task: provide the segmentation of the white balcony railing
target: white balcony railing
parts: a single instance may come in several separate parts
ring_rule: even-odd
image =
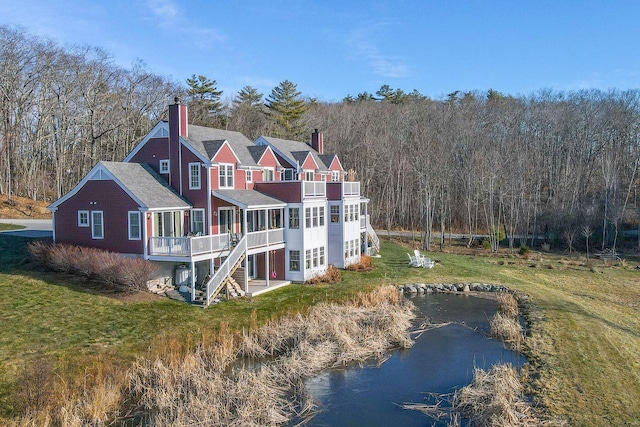
[[[326,182],[322,181],[303,181],[303,195],[302,193],[303,198],[308,197],[322,197],[326,196]]]
[[[149,240],[148,252],[150,256],[164,256],[187,257],[226,250],[230,248],[230,241],[229,234],[220,234],[218,235],[212,235],[193,237],[151,237]]]
[[[247,246],[249,249],[253,248],[266,246],[274,244],[283,243],[284,241],[284,229],[280,228],[279,229],[275,229],[253,232],[247,233]]]
[[[360,182],[343,182],[342,184],[343,196],[359,196],[360,194]]]

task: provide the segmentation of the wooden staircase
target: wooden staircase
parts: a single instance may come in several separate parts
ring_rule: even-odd
[[[225,289],[227,298],[237,298],[245,295],[244,291],[237,281],[244,282],[244,272],[241,265],[246,256],[247,243],[245,235],[230,253],[226,259],[213,275],[210,280],[206,283],[204,291],[202,295],[197,295],[194,302],[199,300],[203,303],[208,306],[213,298],[216,298]]]

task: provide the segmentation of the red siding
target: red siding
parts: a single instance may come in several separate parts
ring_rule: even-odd
[[[282,181],[273,183],[263,182],[256,183],[254,188],[258,191],[289,203],[297,203],[301,202],[301,187],[302,183],[299,181]]]
[[[233,153],[230,147],[225,143],[216,154],[212,160],[215,162],[235,164],[239,161]]]
[[[189,163],[197,163],[201,165],[202,161],[186,147],[182,146],[181,150],[182,164],[182,194],[191,204],[195,208],[202,208],[206,210],[208,198],[207,189],[207,168],[200,166],[200,190],[193,190],[189,189],[190,176]],[[205,211],[205,217],[207,216]]]
[[[268,252],[267,254],[263,253],[256,254],[257,260],[257,271],[256,271],[258,279],[265,279],[265,255],[269,256],[269,270],[267,273],[270,279],[277,280],[284,280],[285,264],[284,248],[279,250],[273,251],[275,253]],[[274,265],[275,263],[275,268],[276,278],[271,275],[274,271]]]
[[[165,160],[169,159],[169,145],[168,138],[153,138],[148,140],[132,158],[129,162],[132,163],[148,163],[155,171],[159,173],[159,164],[160,160]],[[168,181],[168,174],[162,174],[160,175]]]
[[[272,167],[276,168],[278,166],[278,162],[275,156],[271,150],[267,149],[264,154],[260,160],[259,165],[267,167]]]
[[[305,170],[314,170],[318,169],[318,166],[315,161],[311,155],[308,155],[301,167]]]
[[[330,170],[335,171],[343,171],[343,170],[338,159],[335,155],[329,167]]]
[[[143,240],[128,240],[128,211],[138,211],[139,206],[114,182],[110,180],[106,181],[89,181],[72,197],[60,205],[55,215],[55,235],[58,242],[94,247],[115,252],[142,254],[144,249]],[[77,222],[78,210],[103,211],[104,239],[91,239],[91,227],[79,227]]]
[[[332,200],[341,200],[342,198],[342,183],[337,182],[331,183],[333,182],[327,182],[326,185],[327,199]]]

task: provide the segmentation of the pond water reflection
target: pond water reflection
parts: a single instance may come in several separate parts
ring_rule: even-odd
[[[451,324],[426,331],[417,340],[411,349],[394,351],[383,365],[329,370],[305,382],[310,393],[321,405],[320,412],[305,425],[314,426],[418,426],[447,425],[444,421],[439,424],[420,412],[401,409],[400,404],[407,402],[424,402],[425,392],[448,393],[469,383],[473,376],[474,366],[486,369],[499,362],[510,363],[520,367],[525,361],[524,357],[504,348],[500,341],[488,339],[489,321],[496,311],[496,301],[464,295],[442,294],[429,294],[411,298],[418,309],[417,326],[426,320],[435,324],[451,322]]]

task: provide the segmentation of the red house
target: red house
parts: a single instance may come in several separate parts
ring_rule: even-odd
[[[99,162],[74,189],[51,205],[55,241],[99,248],[143,258],[159,264],[161,280],[173,282],[190,293],[192,301],[201,301],[207,304],[225,287],[235,294],[258,294],[296,281],[301,282],[325,272],[330,264],[341,268],[358,261],[362,252],[378,250],[377,238],[368,223],[367,199],[361,197],[359,182],[344,182],[345,172],[337,156],[324,154],[322,134],[316,130],[312,135],[310,144],[261,136],[253,143],[240,133],[188,124],[187,107],[177,103],[169,106],[169,122],[159,122],[122,162]]]

